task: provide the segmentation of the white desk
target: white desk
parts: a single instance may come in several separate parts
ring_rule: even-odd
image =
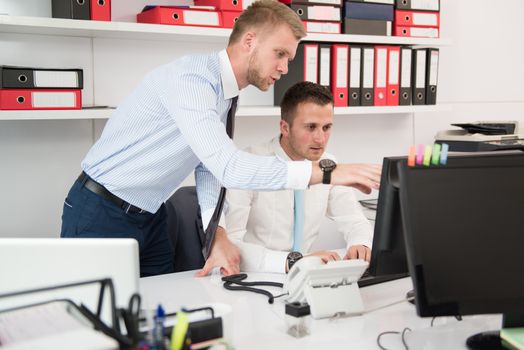
[[[273,305],[269,305],[265,296],[249,292],[237,291],[229,291],[223,288],[219,275],[195,279],[193,271],[140,279],[140,288],[143,298],[143,307],[153,309],[160,302],[168,312],[178,311],[182,306],[189,308],[217,303],[226,304],[232,306],[232,313],[225,327],[232,328],[232,342],[235,349],[334,349],[342,347],[349,349],[378,349],[377,342],[378,334],[385,331],[401,331],[407,326],[414,331],[406,333],[406,340],[410,349],[466,349],[465,340],[468,336],[481,331],[501,328],[501,316],[497,315],[464,317],[462,323],[451,317],[443,317],[435,319],[433,328],[430,327],[431,319],[418,317],[414,306],[406,301],[358,316],[336,319],[311,320],[311,335],[299,339],[293,338],[286,333],[283,298],[276,299]],[[405,298],[405,293],[412,288],[411,279],[407,278],[362,288],[361,293],[367,311],[397,302]],[[269,281],[282,282],[286,276],[277,274],[249,273],[248,281]],[[404,349],[399,335],[383,335],[380,343],[388,349]],[[279,288],[264,288],[276,295],[282,293]]]

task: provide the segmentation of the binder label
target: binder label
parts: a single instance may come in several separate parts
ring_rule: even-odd
[[[333,7],[329,6],[310,6],[308,9],[309,19],[321,20],[334,21],[341,21],[341,15],[340,8]]]
[[[348,48],[344,47],[339,47],[341,48],[337,48],[337,58],[336,81],[336,86],[343,88],[347,87],[347,71],[348,63],[347,59],[348,53]]]
[[[184,11],[184,23],[190,25],[210,25],[219,26],[220,24],[219,17],[219,13],[210,11],[209,12],[205,11]]]
[[[435,14],[419,13],[416,12],[412,14],[413,18],[413,25],[421,25],[434,26],[438,26],[438,18]]]
[[[339,0],[315,0],[315,3],[318,3],[327,4],[339,6],[341,5],[341,1]]]
[[[377,68],[376,87],[386,87],[386,83],[387,61],[387,49],[383,48],[385,49],[380,48],[382,49],[377,49]]]
[[[76,106],[76,97],[74,92],[32,92],[32,106],[35,108],[64,108],[71,107],[71,108]]]
[[[303,21],[307,33],[308,32],[329,33],[340,34],[341,29],[340,28],[340,23],[328,22],[321,22]]]
[[[304,80],[309,81],[314,83],[318,83],[317,76],[318,49],[318,45],[305,45],[304,49],[305,51],[305,68]]]
[[[77,88],[79,85],[77,72],[59,71],[42,71],[34,70],[34,86],[37,87],[63,88]]]
[[[361,57],[361,49],[359,48],[351,48],[350,53],[351,53],[350,64],[350,86],[354,88],[356,88],[360,87]]]
[[[402,62],[400,87],[410,87],[411,85],[411,66],[412,54],[411,49],[402,49],[402,58],[401,62]]]
[[[320,69],[320,75],[319,79],[320,81],[320,85],[329,86],[330,84],[330,70],[331,72],[330,63],[330,51],[331,51],[330,47],[322,47],[320,50],[320,60],[321,64]]]
[[[374,76],[373,72],[374,68],[374,50],[372,49],[364,49],[363,74],[363,78],[362,87],[365,88],[373,88],[373,80]]]
[[[426,57],[426,51],[419,50],[417,54],[416,71],[416,80],[415,87],[424,89],[425,87],[425,79]]]
[[[388,80],[390,84],[396,85],[398,84],[399,76],[399,52],[397,51],[391,51],[389,57],[389,75]]]
[[[438,66],[439,56],[439,52],[437,51],[431,51],[430,64],[429,85],[437,85]]]
[[[439,0],[411,0],[411,8],[416,9],[434,11],[439,11]]]

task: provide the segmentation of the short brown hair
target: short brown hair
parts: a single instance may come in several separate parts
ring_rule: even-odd
[[[243,11],[236,21],[229,39],[228,45],[238,42],[243,34],[251,28],[266,29],[272,30],[280,25],[285,24],[289,26],[297,40],[299,40],[306,36],[304,27],[299,17],[295,12],[285,5],[275,0],[257,0],[250,5],[247,9]]]
[[[301,103],[310,102],[322,106],[329,104],[333,104],[333,97],[329,89],[325,86],[307,81],[303,81],[295,84],[288,89],[284,95],[280,106],[281,108],[281,119],[287,122],[291,126],[295,116],[297,106]]]

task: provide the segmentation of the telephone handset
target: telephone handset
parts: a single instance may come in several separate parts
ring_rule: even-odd
[[[295,263],[289,272],[284,285],[284,292],[288,292],[289,296],[285,299],[289,302],[307,302],[310,306],[312,317],[316,319],[318,318],[329,317],[339,313],[348,314],[361,314],[363,311],[363,305],[357,283],[358,279],[362,276],[368,266],[368,262],[361,260],[345,260],[331,261],[325,264],[323,263],[321,258],[314,256],[306,256]]]

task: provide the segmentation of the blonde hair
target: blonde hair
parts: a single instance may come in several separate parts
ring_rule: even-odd
[[[251,4],[248,8],[241,13],[236,22],[230,36],[228,45],[238,42],[243,34],[251,28],[272,30],[280,25],[284,24],[289,26],[297,40],[299,40],[306,36],[304,27],[299,17],[295,12],[285,5],[275,0],[257,0]]]

